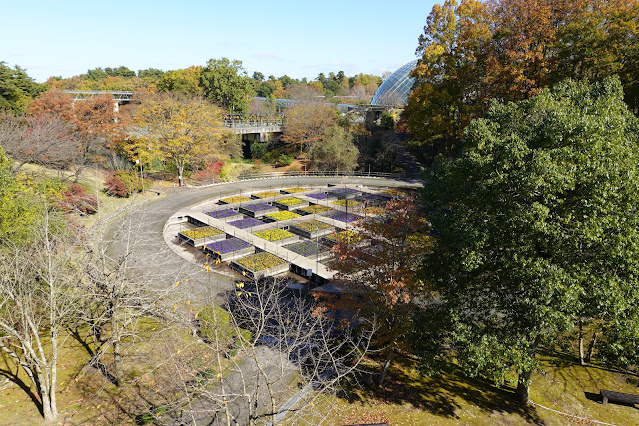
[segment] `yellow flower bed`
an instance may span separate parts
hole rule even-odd
[[[266,191],[262,192],[253,194],[252,195],[259,198],[268,198],[277,196],[281,195],[279,193],[272,191]]]
[[[341,231],[330,235],[326,237],[327,239],[338,242],[347,244],[362,241],[362,236],[355,232],[347,230]]]
[[[292,197],[287,197],[289,198],[285,198],[278,200],[276,200],[277,203],[288,206],[294,206],[296,205],[305,203],[305,201],[298,198]]]
[[[294,237],[295,235],[288,231],[275,228],[277,229],[273,229],[255,232],[254,235],[268,241],[277,241],[291,237]]]
[[[287,211],[278,211],[278,212],[267,214],[266,216],[275,220],[279,221],[291,219],[296,218],[301,216],[302,215],[293,212]]]
[[[284,259],[278,257],[267,252],[261,252],[255,254],[244,257],[235,261],[237,263],[245,267],[250,270],[255,272],[271,268],[280,265],[287,263]]]
[[[290,188],[282,190],[288,193],[294,193],[305,192],[309,190],[308,188],[294,187],[295,188]]]
[[[310,206],[299,209],[300,210],[308,213],[315,214],[323,213],[332,210],[331,208],[323,206],[317,205],[310,205]]]
[[[374,206],[370,206],[372,207],[367,207],[363,209],[363,213],[364,212],[367,214],[377,215],[381,215],[385,213],[385,209],[384,207]]]
[[[343,199],[341,200],[333,201],[332,204],[338,205],[344,207],[353,207],[361,205],[362,203],[358,201],[352,200],[347,200]]]
[[[382,192],[390,195],[397,196],[402,196],[406,194],[404,191],[402,191],[395,189],[387,189],[387,190],[380,191]]]
[[[250,201],[250,198],[243,196],[232,196],[234,197],[229,197],[221,199],[219,200],[221,201],[229,204],[242,202],[249,201]]]
[[[327,224],[317,220],[310,220],[310,221],[299,223],[295,225],[293,225],[297,228],[307,232],[312,232],[325,229],[331,228],[331,226]]]
[[[182,234],[194,240],[195,240],[221,234],[224,232],[214,227],[208,226],[203,227],[187,230],[182,232]]]

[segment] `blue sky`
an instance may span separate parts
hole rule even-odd
[[[241,60],[247,72],[260,71],[267,75],[315,78],[318,73],[343,70],[348,75],[364,72],[380,75],[385,71],[391,71],[415,58],[414,51],[430,10],[437,1],[366,1],[354,0],[311,2],[280,0],[267,1],[123,0],[102,1],[0,0],[0,18],[2,33],[0,44],[0,61],[26,68],[29,75],[41,82],[54,75],[68,77],[83,73],[92,68],[126,66],[134,70],[152,67],[167,70],[205,64],[208,59],[225,57]]]

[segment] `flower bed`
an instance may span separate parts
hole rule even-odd
[[[406,192],[404,191],[399,190],[395,189],[386,189],[388,190],[383,190],[380,192],[396,197],[400,197],[406,195]]]
[[[204,248],[204,252],[211,254],[216,258],[222,261],[228,261],[253,253],[255,249],[253,245],[237,238],[231,238],[223,240],[207,244]]]
[[[330,202],[333,204],[344,207],[355,207],[361,205],[362,203],[358,201],[354,200],[341,199],[336,201]]]
[[[293,197],[289,197],[274,201],[273,204],[285,210],[289,210],[297,208],[305,207],[309,205],[309,202]]]
[[[317,205],[310,205],[310,206],[298,209],[296,210],[301,212],[304,214],[323,214],[331,211],[334,210],[328,207]]]
[[[306,194],[307,197],[319,200],[326,200],[335,198],[335,196],[324,192],[316,192],[318,193]]]
[[[261,221],[253,218],[245,218],[238,220],[229,222],[229,225],[236,227],[240,229],[244,229],[262,225],[265,223]]]
[[[385,214],[386,210],[384,207],[378,206],[370,206],[372,207],[367,207],[362,209],[362,213],[363,212],[368,215],[373,215],[377,216]]]
[[[241,217],[240,213],[232,209],[222,209],[224,210],[219,210],[215,211],[205,212],[205,214],[213,218],[221,220],[230,220]]]
[[[328,216],[331,219],[339,221],[346,223],[350,223],[358,220],[362,218],[361,217],[357,215],[350,213],[337,212]]]
[[[281,193],[287,194],[291,194],[296,193],[305,192],[309,190],[308,188],[294,187],[292,188],[283,189],[282,188]]]
[[[254,279],[257,279],[274,275],[282,272],[289,271],[288,262],[281,258],[266,252],[260,252],[233,261],[231,265],[243,272],[250,277]]]
[[[189,244],[193,246],[199,246],[203,244],[208,241],[213,241],[225,238],[225,233],[217,228],[210,226],[203,226],[205,227],[196,228],[183,231],[179,233],[180,239],[184,240]]]
[[[301,217],[301,215],[296,213],[284,210],[285,211],[280,211],[273,213],[271,213],[264,216],[267,218],[269,218],[276,221],[280,221],[292,219],[299,217]]]
[[[253,233],[253,235],[271,242],[281,241],[292,237],[296,238],[295,235],[288,231],[277,228],[272,229],[260,231]]]
[[[263,192],[255,193],[250,196],[253,198],[260,199],[264,198],[268,198],[275,197],[280,195],[280,193],[272,191],[265,191]]]
[[[334,231],[334,227],[323,222],[316,220],[312,220],[304,222],[298,223],[290,226],[291,231],[297,234],[310,239],[318,237],[329,234]]]
[[[359,242],[363,240],[363,237],[359,234],[355,232],[347,230],[342,231],[338,232],[328,235],[323,239],[331,245],[337,244],[339,243],[350,244]]]
[[[257,203],[255,204],[251,204],[240,207],[240,211],[245,214],[254,217],[259,217],[269,213],[277,212],[279,210],[275,207],[266,203]]]
[[[390,197],[388,195],[372,194],[364,194],[356,199],[360,200],[358,201],[364,202],[375,205],[380,205],[385,203],[389,201]]]
[[[361,192],[351,188],[330,188],[328,192],[328,193],[338,197],[339,198],[351,198],[357,195],[361,195]]]
[[[221,199],[218,201],[222,204],[231,204],[243,202],[250,201],[250,198],[243,196],[232,196],[234,197],[229,197]]]
[[[318,260],[323,259],[331,255],[331,253],[326,246],[320,245],[313,241],[303,241],[301,242],[295,243],[284,246],[284,248],[307,258],[311,260]]]

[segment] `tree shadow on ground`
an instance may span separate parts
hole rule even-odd
[[[2,353],[0,364],[0,376],[6,377],[10,381],[20,387],[31,400],[39,411],[40,415],[44,415],[43,406],[37,394],[32,390],[30,385],[25,382],[19,375],[19,369],[12,371],[11,367],[13,363],[5,353]]]
[[[404,357],[396,360],[394,364],[390,369],[384,383],[378,387],[369,386],[349,392],[347,398],[350,402],[374,399],[387,403],[402,405],[406,403],[418,409],[449,419],[460,419],[457,411],[463,408],[462,400],[486,413],[506,413],[519,415],[522,419],[529,423],[544,424],[534,407],[524,405],[516,401],[513,388],[498,387],[488,381],[469,377],[463,374],[459,367],[451,363],[446,363],[444,368],[439,375],[430,377],[422,375],[416,371],[417,365],[415,360]]]

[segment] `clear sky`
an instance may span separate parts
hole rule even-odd
[[[250,76],[255,70],[270,75],[314,79],[319,73],[342,70],[349,76],[361,72],[380,75],[414,59],[417,42],[432,6],[439,1],[400,0],[396,1],[328,0],[313,2],[281,0],[262,1],[244,0],[229,1],[205,0],[102,0],[0,0],[0,61],[26,68],[29,75],[41,83],[51,76],[68,77],[84,73],[91,68],[126,66],[135,71],[151,67],[166,70],[185,68],[192,65],[204,65],[208,59],[226,57],[240,60]]]

